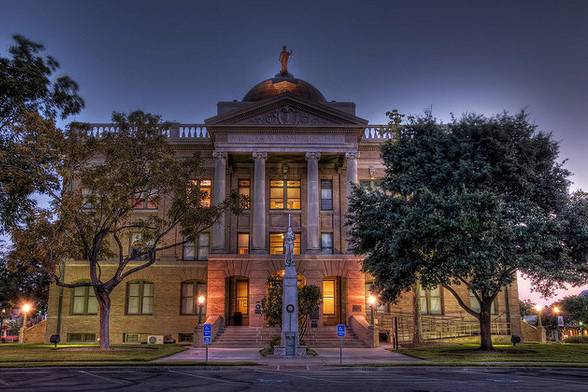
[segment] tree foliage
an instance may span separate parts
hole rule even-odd
[[[30,196],[36,192],[42,193],[58,188],[59,177],[51,170],[53,162],[60,159],[56,148],[63,135],[55,124],[56,118],[65,118],[80,111],[84,106],[84,102],[78,94],[78,85],[67,76],[55,76],[60,64],[52,57],[43,55],[44,47],[19,35],[14,35],[15,44],[8,49],[9,57],[0,57],[0,231],[21,223],[36,204],[35,199]]]
[[[394,301],[419,280],[425,289],[440,285],[452,294],[465,311],[480,320],[483,349],[491,349],[490,328],[491,304],[499,292],[514,281],[516,271],[520,270],[546,295],[565,283],[582,284],[588,280],[588,196],[582,192],[568,194],[569,173],[558,160],[559,146],[547,133],[538,132],[525,113],[514,115],[505,113],[489,118],[471,113],[443,125],[429,115],[409,119],[398,131],[395,139],[382,145],[382,157],[387,171],[379,190],[371,191],[358,188],[351,197],[349,221],[355,251],[366,255],[363,265],[364,270],[374,276],[374,286],[384,300]],[[461,298],[455,289],[455,285],[466,285],[480,303],[480,311],[472,308],[466,298]],[[398,116],[391,119],[397,124]]]
[[[207,206],[201,202],[204,195],[196,181],[202,174],[199,156],[179,158],[163,135],[167,126],[158,116],[134,111],[128,115],[114,113],[113,118],[117,131],[108,133],[99,138],[88,136],[84,124],[72,124],[59,146],[61,158],[52,169],[59,174],[61,181],[57,190],[49,192],[51,204],[50,210],[41,210],[29,218],[26,227],[14,229],[11,233],[16,246],[10,255],[15,265],[42,264],[54,282],[64,287],[92,286],[100,308],[100,343],[103,348],[108,348],[109,342],[108,322],[110,307],[110,294],[123,280],[155,263],[160,252],[194,240],[200,232],[209,229],[228,209],[238,215],[245,203],[236,192],[217,205]],[[57,274],[58,266],[66,259],[85,260],[89,267],[89,282],[63,282]],[[149,212],[137,212],[136,207],[144,203],[156,204],[158,208]]]
[[[582,296],[568,296],[559,301],[562,307],[564,312],[569,320],[577,324],[581,321],[584,325],[588,325],[588,297]]]

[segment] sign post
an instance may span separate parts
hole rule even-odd
[[[337,337],[338,335],[340,341],[339,360],[339,365],[342,365],[342,360],[343,348],[344,340],[346,333],[346,328],[345,324],[338,324],[337,327]]]
[[[207,323],[203,325],[203,342],[205,346],[205,363],[208,363],[208,347],[212,340],[212,324]]]

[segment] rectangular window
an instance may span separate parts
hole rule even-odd
[[[178,336],[178,343],[192,343],[193,341],[193,333],[179,333]]]
[[[238,233],[238,254],[249,254],[249,249],[250,237],[249,233]]]
[[[72,343],[91,343],[96,341],[96,334],[94,333],[68,333],[67,336],[67,342]]]
[[[197,239],[194,241],[185,242],[183,245],[183,260],[208,260],[209,242],[209,233],[199,233]]]
[[[236,280],[236,311],[244,314],[248,314],[248,282],[244,280]]]
[[[153,301],[154,295],[152,283],[140,281],[141,282],[133,282],[128,284],[127,307],[127,314],[139,314],[148,315],[153,313]]]
[[[203,295],[206,298],[207,287],[206,284],[195,282],[185,282],[181,284],[181,314],[198,314],[199,309],[198,298]],[[203,314],[205,314],[206,310],[205,306],[203,306]]]
[[[246,205],[245,209],[250,209],[251,186],[251,181],[248,179],[239,179],[238,182],[238,191],[240,196],[245,197],[248,201]]]
[[[85,286],[80,287],[76,287],[73,289],[73,293],[72,314],[80,315],[85,314],[97,314],[97,302],[95,294],[93,287]]]
[[[301,207],[301,184],[300,180],[270,180],[270,209],[278,209],[299,210]]]
[[[470,308],[476,312],[480,312],[480,304],[478,300],[472,291],[473,290],[469,290],[470,304]],[[497,314],[497,312],[496,299],[492,302],[491,307],[491,314]]]
[[[143,238],[141,233],[131,233],[130,238],[129,253],[129,257],[138,260],[145,260],[148,256],[146,252],[146,244]]]
[[[332,254],[333,252],[333,233],[321,233],[321,253],[326,254]]]
[[[270,254],[275,255],[284,254],[284,233],[270,233]],[[301,249],[301,237],[300,233],[295,233],[294,248],[294,255],[300,255]]]
[[[154,210],[158,208],[158,197],[155,193],[151,192],[143,192],[135,195],[132,201],[133,209],[141,209]]]
[[[211,207],[212,185],[212,179],[193,179],[190,184],[191,186],[188,192],[190,194],[194,188],[200,191],[200,201],[201,207],[207,208]]]
[[[136,333],[124,333],[123,336],[123,342],[126,343],[133,343],[137,344],[140,343],[140,334]]]
[[[335,315],[335,280],[323,280],[323,315]]]
[[[442,307],[441,292],[439,286],[429,290],[424,290],[419,284],[419,300],[420,310],[421,314],[430,315],[438,315],[442,314]]]
[[[321,193],[320,210],[333,210],[333,185],[332,180],[321,180]]]

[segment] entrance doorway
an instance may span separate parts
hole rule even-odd
[[[226,290],[225,297],[227,302],[225,305],[226,313],[225,315],[226,325],[237,325],[249,326],[249,279],[245,277],[228,277],[226,280]]]
[[[334,325],[342,323],[346,325],[346,279],[338,276],[332,277],[324,277],[322,285],[322,309],[323,325]]]

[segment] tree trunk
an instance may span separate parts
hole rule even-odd
[[[110,350],[109,328],[110,310],[111,301],[109,295],[110,293],[104,290],[99,289],[95,288],[96,294],[96,298],[99,306],[100,322],[100,329],[99,333],[100,343],[100,349],[105,350]]]
[[[414,287],[414,294],[413,303],[414,316],[413,318],[414,326],[413,345],[420,345],[423,343],[422,330],[421,316],[420,297],[420,288],[418,283]]]
[[[492,351],[493,349],[492,339],[491,322],[491,311],[492,301],[484,300],[480,305],[480,315],[479,319],[480,325],[480,349],[486,351]]]

